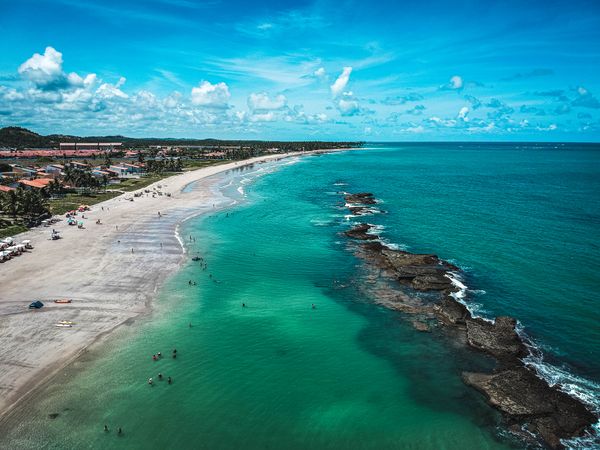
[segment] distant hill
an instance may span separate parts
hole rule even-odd
[[[121,142],[128,147],[146,147],[150,145],[192,145],[217,146],[249,146],[260,148],[278,147],[283,150],[296,149],[301,146],[306,150],[319,148],[348,147],[361,145],[356,142],[321,142],[317,141],[303,142],[297,142],[242,140],[192,139],[162,138],[131,138],[118,135],[114,136],[88,136],[84,137],[54,134],[44,136],[22,127],[6,127],[0,129],[0,148],[15,148],[19,149],[36,148],[58,148],[60,142]]]

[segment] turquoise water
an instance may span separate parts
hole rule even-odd
[[[121,331],[64,375],[67,382],[47,389],[43,399],[20,413],[19,421],[0,444],[14,448],[198,448],[498,449],[520,447],[501,428],[498,415],[460,381],[461,370],[489,365],[488,361],[454,346],[441,335],[417,332],[400,314],[374,305],[358,287],[364,282],[361,262],[353,257],[340,233],[356,219],[346,217],[338,190],[372,191],[388,213],[367,218],[383,228],[383,240],[417,251],[433,252],[462,266],[469,291],[466,302],[481,315],[509,314],[519,319],[525,334],[541,352],[530,361],[546,376],[568,384],[568,388],[594,406],[600,401],[600,334],[598,309],[600,220],[600,148],[584,146],[422,144],[375,146],[367,151],[341,153],[263,165],[222,178],[223,192],[238,203],[233,207],[187,222],[180,234],[197,238],[188,249],[205,257],[207,270],[191,260],[163,289],[151,319]],[[159,372],[174,379],[172,386],[161,380],[150,388],[145,381]],[[154,363],[149,356],[159,350],[167,357]],[[173,346],[178,350],[177,360],[169,357]],[[123,437],[113,433],[117,426],[123,427]],[[112,428],[110,433],[101,432],[105,422]]]

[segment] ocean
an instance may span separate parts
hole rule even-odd
[[[600,311],[597,298],[600,282],[600,146],[579,144],[371,144],[365,149],[265,163],[219,175],[218,185],[227,206],[185,222],[179,231],[189,256],[199,255],[202,261],[188,260],[163,288],[151,314],[122,329],[84,355],[17,415],[18,423],[0,442],[1,448],[254,449],[521,449],[525,445],[505,430],[499,414],[461,380],[461,370],[489,365],[488,361],[436,333],[419,333],[402,313],[375,304],[364,286],[368,283],[363,262],[354,256],[342,232],[361,219],[348,216],[341,192],[373,192],[385,213],[367,217],[369,223],[377,224],[382,241],[415,252],[434,253],[462,268],[467,307],[482,317],[509,315],[518,319],[521,332],[534,352],[528,361],[541,375],[586,402],[596,413],[600,412]],[[593,448],[598,440],[567,442],[574,448]],[[160,351],[164,357],[154,362],[150,356]]]

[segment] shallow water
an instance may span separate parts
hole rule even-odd
[[[596,147],[575,146],[421,144],[392,146],[270,163],[229,174],[221,180],[222,191],[237,205],[187,222],[180,231],[192,255],[198,253],[209,263],[206,270],[191,260],[163,289],[151,318],[123,330],[64,374],[65,382],[45,390],[44,398],[19,413],[20,422],[0,444],[18,448],[335,448],[494,449],[520,447],[499,426],[498,416],[477,393],[462,384],[459,371],[487,363],[471,353],[461,351],[442,335],[416,332],[399,314],[374,305],[355,287],[364,281],[361,263],[353,257],[340,233],[356,219],[346,217],[338,190],[374,192],[388,213],[369,217],[368,222],[383,225],[383,239],[419,251],[433,252],[462,266],[469,291],[466,301],[482,315],[509,314],[519,319],[526,333],[543,351],[548,373],[557,376],[556,365],[572,378],[572,389],[598,405],[600,328],[597,301],[600,229],[600,150]],[[156,379],[159,372],[174,379],[172,386]],[[150,356],[159,350],[165,356],[155,363]],[[156,380],[154,388],[145,383],[151,375]],[[114,430],[122,426],[125,434],[119,438]],[[178,351],[176,360],[169,357],[174,346]],[[112,431],[102,432],[105,422]]]

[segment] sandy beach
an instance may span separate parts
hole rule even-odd
[[[185,259],[183,246],[177,234],[178,225],[189,218],[213,209],[223,198],[212,188],[216,179],[207,179],[213,175],[246,165],[296,155],[288,154],[260,157],[249,160],[204,168],[167,178],[143,189],[158,190],[171,195],[144,195],[131,201],[135,191],[92,206],[91,211],[85,212],[85,229],[67,225],[65,218],[51,227],[40,227],[14,237],[19,241],[30,238],[35,249],[0,265],[0,418],[15,406],[17,402],[76,358],[90,345],[119,326],[150,310],[152,300],[167,277],[174,273]],[[28,310],[28,304],[35,299],[39,299],[46,304],[41,310]],[[52,228],[60,232],[63,239],[49,240]],[[72,298],[72,304],[54,304],[53,299]],[[60,321],[70,321],[75,324],[70,328],[56,327]],[[95,223],[99,218],[101,225]]]

